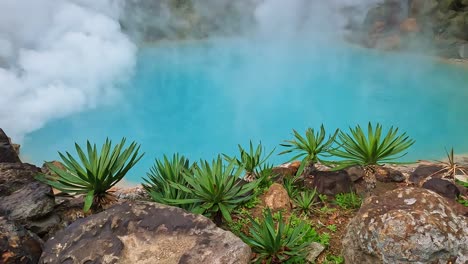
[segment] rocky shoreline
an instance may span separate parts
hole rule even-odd
[[[21,163],[8,137],[0,129],[0,263],[83,263],[87,261],[94,263],[249,263],[252,255],[250,248],[231,232],[228,226],[217,227],[206,217],[189,213],[181,209],[152,202],[143,186],[115,187],[112,191],[118,199],[116,203],[97,211],[82,212],[83,197],[75,197],[54,192],[51,187],[35,180],[35,176],[41,169],[29,164]],[[352,191],[366,198],[359,210],[342,210],[333,203],[325,202],[322,206],[328,210],[317,214],[310,223],[324,229],[330,225],[338,228],[331,236],[327,249],[319,244],[310,249],[311,258],[320,263],[326,263],[329,254],[342,255],[347,263],[444,263],[448,262],[461,264],[468,262],[468,208],[456,202],[457,197],[467,198],[468,188],[446,179],[440,163],[422,161],[416,164],[385,166],[376,171],[377,185],[373,193],[367,193],[363,179],[365,172],[361,167],[352,167],[343,171],[333,172],[325,166],[318,166],[318,171],[301,179],[303,184],[332,199],[338,194]],[[260,203],[250,209],[253,215],[260,214],[267,208],[284,212],[287,216],[292,214],[291,199],[281,183],[296,172],[301,164],[293,161],[274,168],[276,182],[260,196]],[[467,162],[467,158],[459,158],[460,165]],[[233,215],[236,222],[242,220],[242,216]]]

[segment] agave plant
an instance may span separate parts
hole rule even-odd
[[[246,173],[244,177],[245,180],[250,182],[256,179],[258,175],[258,169],[261,165],[265,163],[268,158],[274,153],[274,149],[266,155],[262,155],[264,150],[260,142],[254,150],[254,148],[251,140],[250,142],[248,151],[238,144],[240,158],[233,157],[229,157],[227,154],[223,154],[224,158],[229,162],[234,161],[238,164],[237,165],[242,167],[245,169]]]
[[[99,207],[115,199],[109,192],[109,189],[119,182],[136,163],[141,159],[144,154],[139,155],[140,146],[133,142],[124,150],[126,140],[124,137],[119,144],[112,148],[112,142],[107,138],[99,152],[97,151],[96,144],[93,145],[87,140],[87,156],[80,146],[75,142],[75,146],[80,162],[75,159],[68,151],[65,155],[59,152],[60,157],[63,161],[64,169],[60,168],[52,163],[45,164],[55,176],[43,174],[36,175],[36,179],[49,185],[65,193],[74,194],[85,194],[84,205],[83,211],[88,211],[92,205]]]
[[[334,142],[339,130],[337,129],[334,134],[330,136],[326,140],[326,134],[325,129],[322,124],[319,131],[315,132],[311,127],[306,130],[305,137],[301,136],[296,130],[293,130],[295,140],[287,140],[285,144],[279,144],[282,146],[288,148],[288,149],[280,153],[280,155],[284,154],[288,154],[294,152],[299,153],[290,159],[295,160],[301,158],[303,166],[302,165],[299,171],[306,175],[309,174],[315,170],[315,164],[318,162],[325,162],[321,157],[327,156],[328,152],[332,151]]]
[[[221,224],[223,218],[231,223],[232,220],[230,214],[237,206],[246,201],[254,197],[253,189],[257,187],[258,183],[257,181],[246,183],[239,178],[243,171],[243,167],[237,167],[237,163],[232,161],[224,167],[221,155],[210,164],[206,161],[201,161],[199,166],[195,166],[192,173],[185,173],[184,178],[188,186],[174,182],[170,183],[173,187],[185,193],[192,198],[172,199],[168,199],[168,201],[178,205],[189,204],[195,204],[193,212],[207,215],[212,217],[217,224]]]
[[[282,216],[281,212],[279,212],[279,220],[277,225],[271,212],[268,208],[264,213],[264,217],[263,221],[256,220],[249,216],[252,226],[249,230],[249,235],[241,234],[240,235],[244,242],[248,244],[256,254],[253,263],[305,263],[305,258],[308,252],[308,247],[313,240],[308,235],[311,230],[311,226],[302,221],[293,226],[291,222],[285,223]]]
[[[189,174],[193,168],[188,159],[176,153],[172,157],[171,159],[164,155],[163,160],[157,160],[144,180],[145,183],[142,184],[144,188],[154,201],[162,204],[175,205],[170,200],[176,200],[192,198],[189,193],[180,190],[174,187],[171,183],[177,183],[188,188],[188,183],[183,174]],[[195,204],[182,204],[177,206],[190,211],[194,208]]]
[[[344,159],[338,162],[338,166],[334,169],[340,169],[352,166],[363,166],[366,173],[365,179],[369,190],[375,187],[375,166],[387,163],[398,163],[396,160],[406,155],[406,150],[413,145],[415,141],[411,139],[404,133],[399,134],[399,129],[391,127],[382,139],[382,125],[377,123],[374,129],[369,121],[366,134],[358,124],[354,129],[350,127],[350,134],[341,131],[338,136],[339,144],[342,148],[330,151],[331,154]]]
[[[306,214],[306,215],[310,213],[311,208],[319,203],[318,201],[319,199],[317,195],[316,189],[312,189],[314,190],[308,190],[300,192],[298,195],[293,198],[296,206],[302,213]]]
[[[443,172],[444,174],[444,178],[448,178],[455,179],[455,178],[457,174],[468,175],[468,172],[466,168],[458,164],[455,160],[455,156],[453,146],[450,151],[450,152],[446,150],[447,161],[439,161],[438,163],[442,165],[442,168],[438,171],[429,176],[431,176]]]

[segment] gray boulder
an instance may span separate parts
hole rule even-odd
[[[444,198],[434,192],[420,188],[401,188],[385,193],[380,196],[374,196],[366,199],[358,213],[350,222],[345,236],[342,243],[343,247],[343,253],[346,263],[372,264],[381,263],[417,263],[421,264],[448,263],[463,264],[468,262],[468,227],[467,218],[456,214]]]
[[[188,213],[182,209],[149,202],[127,202],[110,208],[100,213],[78,220],[63,230],[58,232],[46,242],[40,263],[133,263],[186,263],[235,264],[249,263],[251,252],[250,248],[238,238],[231,233],[218,228],[215,224],[205,217]]]
[[[52,227],[53,224],[57,224],[57,217],[52,216],[55,204],[55,201],[51,187],[35,180],[34,177],[39,173],[40,169],[33,165],[20,163],[0,163],[0,214],[23,225],[37,234],[41,236],[46,235]]]

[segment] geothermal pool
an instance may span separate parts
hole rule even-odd
[[[431,59],[393,53],[386,53],[344,46],[323,44],[311,46],[307,43],[265,43],[254,41],[219,40],[210,42],[168,43],[141,49],[132,81],[120,88],[122,97],[111,104],[101,105],[93,110],[51,122],[41,129],[27,135],[23,143],[23,160],[41,165],[44,160],[58,159],[57,151],[74,151],[73,142],[84,144],[87,139],[101,144],[107,136],[117,141],[123,136],[141,143],[145,156],[130,173],[126,180],[139,182],[157,157],[178,152],[188,156],[191,160],[210,159],[220,153],[235,154],[238,143],[246,144],[251,140],[263,143],[268,151],[276,146],[276,153],[282,151],[278,144],[291,137],[292,128],[302,132],[308,127],[318,127],[323,123],[330,133],[336,128],[346,129],[357,124],[365,125],[370,121],[397,126],[417,141],[404,160],[433,159],[444,157],[444,148],[454,147],[457,153],[468,153],[468,86],[468,70],[461,67],[437,62]],[[277,164],[288,158],[274,155],[270,161]]]

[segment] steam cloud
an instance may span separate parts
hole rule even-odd
[[[101,103],[111,101],[119,95],[118,85],[130,77],[136,62],[136,47],[121,30],[118,20],[122,12],[123,0],[0,0],[0,125],[16,141],[21,141],[26,134],[42,127],[49,121],[98,106]],[[269,36],[284,36],[288,34],[303,33],[310,29],[316,33],[317,29],[330,32],[337,28],[342,28],[345,22],[337,10],[352,4],[368,5],[379,0],[332,0],[328,1],[292,0],[248,0],[257,6],[246,5],[250,12],[255,12],[259,33]],[[225,6],[216,1],[207,1],[209,11],[216,12],[213,8]],[[201,9],[200,4],[205,1],[197,1],[197,8]]]
[[[128,78],[135,64],[136,47],[121,31],[118,21],[120,7],[119,2],[104,0],[97,1],[91,0],[0,0],[0,125],[15,140],[20,141],[25,134],[42,127],[46,122],[94,107],[99,103],[113,100],[118,94],[115,86]]]

